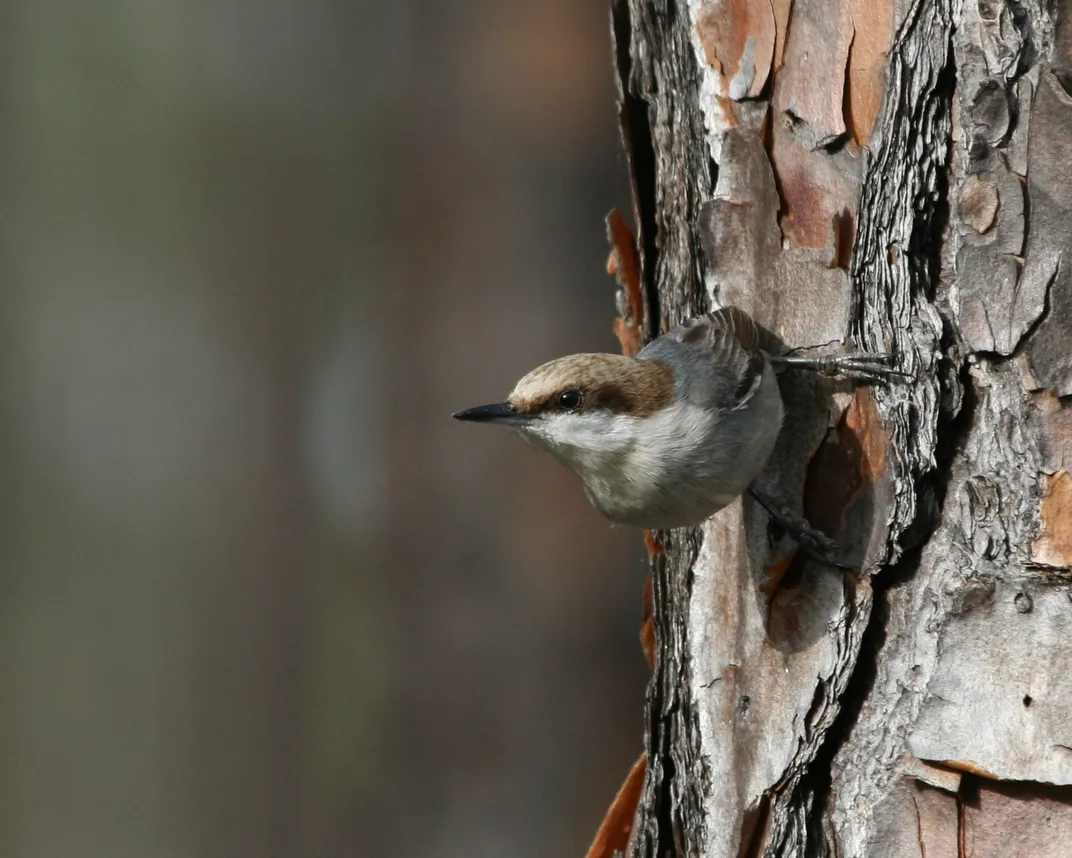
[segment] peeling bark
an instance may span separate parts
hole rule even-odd
[[[656,534],[653,560],[654,675],[648,691],[645,776],[628,851],[631,856],[1056,856],[1072,854],[1072,571],[1072,260],[1072,0],[860,0],[773,2],[769,0],[615,0],[613,10],[623,135],[629,157],[645,299],[644,340],[711,306],[741,305],[768,331],[773,346],[836,351],[841,345],[894,354],[913,382],[858,390],[828,379],[785,376],[786,428],[760,485],[834,536],[854,559],[858,571],[848,576],[801,557],[746,498],[698,529]]]

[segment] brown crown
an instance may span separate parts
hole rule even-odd
[[[602,409],[638,417],[646,417],[671,404],[675,397],[673,372],[669,365],[656,360],[633,358],[607,354],[579,354],[558,359],[538,367],[519,381],[508,399],[519,412],[532,414],[558,409],[558,396],[565,390],[574,389],[580,392],[582,399],[580,410],[586,411]]]

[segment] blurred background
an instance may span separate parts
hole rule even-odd
[[[645,564],[640,535],[600,520],[569,473],[507,432],[450,421],[452,410],[499,399],[535,364],[570,351],[617,350],[602,218],[611,206],[627,207],[626,172],[617,137],[606,0],[391,0],[139,0],[9,0],[0,12],[0,475],[0,855],[5,858],[266,856],[581,857],[641,744],[646,670],[637,640]]]

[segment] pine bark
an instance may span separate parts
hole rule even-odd
[[[758,507],[744,498],[700,529],[657,534],[653,566],[655,666],[647,697],[646,774],[628,851],[631,856],[938,856],[1072,856],[1072,218],[1072,0],[614,0],[612,14],[623,135],[631,173],[648,339],[711,307],[736,304],[752,314],[779,345],[809,351],[849,349],[891,353],[913,380],[867,388],[795,373],[782,378],[787,415],[779,447],[759,483],[843,544],[858,571],[847,575],[801,556]]]

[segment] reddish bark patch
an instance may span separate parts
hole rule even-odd
[[[848,409],[835,429],[830,433],[809,462],[803,496],[803,504],[805,515],[814,525],[829,535],[836,533],[840,529],[845,508],[860,491],[863,485],[862,468],[862,451],[855,435],[848,427]]]
[[[853,34],[849,8],[851,0],[829,0],[823,3],[796,4],[793,8],[785,54],[785,69],[781,77],[781,98],[777,107],[782,112],[789,113],[800,125],[799,138],[808,151],[829,145],[845,134],[843,102],[848,56]]]
[[[628,846],[643,785],[646,766],[646,755],[642,754],[634,764],[606,814],[587,854],[586,858],[613,858],[616,852],[629,854]]]
[[[845,416],[845,425],[858,440],[861,451],[861,472],[866,483],[875,483],[885,474],[887,463],[887,455],[889,440],[885,430],[881,423],[878,411],[868,388],[862,387],[857,390],[853,402],[847,410]]]
[[[831,220],[845,212],[854,220],[862,175],[860,149],[871,137],[886,90],[887,55],[890,48],[894,15],[893,4],[884,0],[835,0],[821,4],[796,4],[791,7],[774,5],[777,37],[773,65],[776,70],[771,105],[774,118],[768,151],[777,176],[782,205],[780,225],[789,248],[832,249],[832,258],[840,268],[849,256],[837,223],[832,233]],[[786,14],[784,28],[780,16]]]
[[[916,836],[919,847],[919,853],[923,856],[946,856],[954,858],[958,855],[958,844],[960,824],[960,811],[956,794],[921,785],[917,785],[907,792],[913,803],[916,817]]]
[[[997,186],[993,181],[976,175],[968,175],[961,186],[959,194],[959,212],[962,221],[977,233],[984,234],[995,224],[999,207],[999,194]]]
[[[796,130],[800,125],[789,113],[776,111],[771,121],[769,151],[770,163],[777,177],[781,206],[779,226],[790,248],[832,249],[838,239],[832,228],[833,218],[847,216],[854,220],[859,195],[860,161],[844,149],[834,154],[810,152],[797,138]]]
[[[881,424],[877,409],[868,389],[861,386],[835,429],[830,432],[808,464],[803,493],[803,511],[806,518],[820,530],[847,546],[857,546],[850,552],[851,562],[863,562],[872,538],[876,517],[881,517],[881,497],[888,481],[887,466],[888,436]]]
[[[1046,477],[1040,507],[1040,515],[1042,523],[1042,532],[1032,546],[1032,558],[1037,562],[1052,566],[1072,566],[1072,475],[1063,470],[1051,476]]]
[[[615,277],[624,295],[623,315],[615,320],[613,330],[622,347],[623,354],[631,357],[636,355],[643,343],[643,333],[645,322],[645,310],[635,238],[620,211],[616,207],[606,217],[607,236],[612,248],[607,263],[607,273]]]
[[[788,586],[771,594],[767,622],[767,628],[772,641],[785,641],[798,633],[801,629],[801,613],[798,603],[796,586]],[[799,580],[799,574],[794,576]]]
[[[853,35],[849,53],[845,97],[851,129],[856,143],[866,145],[871,136],[886,89],[887,57],[893,36],[894,4],[888,0],[855,0],[851,6],[851,23]]]
[[[795,550],[775,559],[764,567],[768,580],[761,588],[768,603],[772,601],[782,581],[789,571],[793,561],[798,556]]]
[[[649,555],[649,559],[663,553],[663,548],[657,541],[652,530],[645,528],[644,533],[645,545]]]
[[[654,662],[655,640],[653,616],[653,583],[652,574],[649,572],[644,585],[643,604],[643,618],[640,636],[641,646],[650,669],[654,672]],[[651,532],[645,531],[646,535]]]
[[[772,69],[775,73],[782,68],[784,60],[784,54],[792,5],[792,0],[773,0],[773,8],[776,32],[774,53],[772,61]]]
[[[979,783],[977,793],[963,803],[962,854],[974,858],[1037,858],[1069,855],[1072,838],[1072,787],[1024,782]]]
[[[705,3],[698,16],[697,29],[707,62],[724,77],[724,89],[733,99],[756,98],[761,94],[767,82],[775,52],[777,33],[774,11],[769,0],[724,0],[719,3]]]
[[[855,220],[850,210],[846,209],[834,215],[832,225],[832,229],[834,241],[833,252],[830,264],[830,268],[840,268],[848,270],[851,266],[852,251],[855,234]]]

